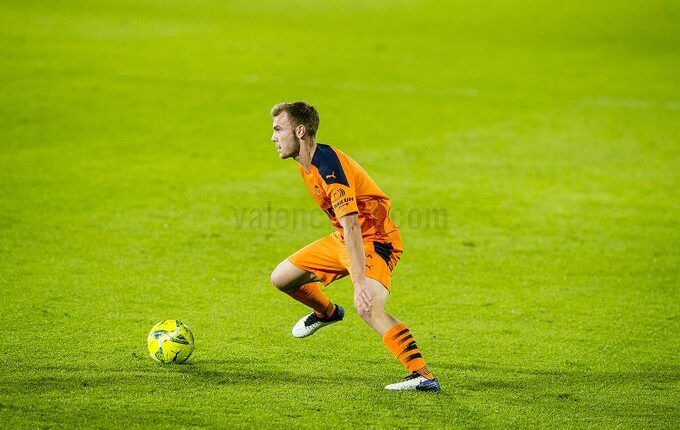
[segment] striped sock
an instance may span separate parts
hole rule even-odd
[[[335,310],[335,306],[323,292],[317,283],[308,283],[299,288],[298,290],[292,293],[288,293],[291,297],[300,302],[313,309],[319,318],[327,318],[331,316]]]
[[[397,359],[411,372],[417,372],[422,376],[429,379],[433,378],[432,374],[429,370],[425,361],[410,331],[406,325],[400,323],[388,330],[383,336],[383,341],[388,348]]]

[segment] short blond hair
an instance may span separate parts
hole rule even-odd
[[[294,127],[300,125],[304,125],[308,133],[311,137],[315,137],[319,126],[320,120],[317,110],[311,105],[303,101],[298,101],[294,102],[283,102],[276,105],[271,109],[271,113],[272,117],[276,117],[283,112],[287,113]]]

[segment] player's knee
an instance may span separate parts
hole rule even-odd
[[[270,279],[273,285],[278,289],[282,291],[286,289],[287,285],[283,271],[280,264],[271,272]]]
[[[357,303],[355,300],[354,306],[357,313],[361,318],[365,320],[370,319],[370,314],[371,312],[370,307],[360,303]]]
[[[379,304],[373,303],[369,306],[364,303],[360,303],[355,301],[354,306],[357,313],[363,320],[368,321],[372,321],[384,312],[383,307]]]

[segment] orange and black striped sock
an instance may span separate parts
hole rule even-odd
[[[300,302],[313,309],[319,318],[326,318],[331,316],[335,310],[335,306],[323,292],[317,283],[308,283],[299,288],[298,290],[292,293],[288,293],[291,297]]]
[[[397,359],[411,372],[417,372],[424,377],[430,379],[434,377],[429,370],[427,365],[410,331],[406,325],[399,323],[387,331],[383,336],[383,341],[388,348]]]

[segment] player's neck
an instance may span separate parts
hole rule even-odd
[[[300,145],[300,150],[298,156],[294,159],[301,165],[302,165],[307,172],[309,171],[312,164],[312,160],[315,150],[316,152],[317,145],[314,139],[308,140],[303,140]]]

